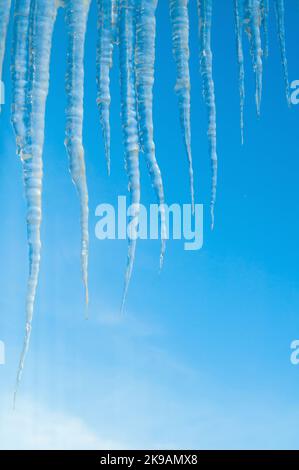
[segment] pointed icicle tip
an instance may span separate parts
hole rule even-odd
[[[216,108],[215,93],[213,75],[213,69],[211,43],[212,9],[212,0],[197,0],[199,21],[200,53],[200,65],[203,87],[203,93],[206,104],[208,116],[208,131],[209,151],[211,163],[212,178],[211,187],[211,226],[214,227],[214,207],[216,202],[217,186],[217,174],[218,168],[217,145],[216,120]]]
[[[160,218],[162,238],[161,245],[161,253],[164,257],[163,250],[163,246],[165,242],[163,235],[166,231],[166,222],[164,204],[164,190],[161,172],[156,157],[153,128],[153,94],[154,76],[155,54],[156,28],[156,16],[157,0],[138,0],[136,7],[136,37],[135,60],[135,86],[137,98],[137,104],[140,148],[144,154],[149,172],[160,208]]]
[[[132,0],[120,0],[119,23],[120,49],[119,53],[120,69],[121,99],[121,115],[125,156],[125,165],[128,178],[128,185],[130,196],[131,208],[135,213],[131,215],[138,225],[140,209],[140,183],[139,156],[139,140],[137,110],[137,104],[135,84],[135,65],[134,60],[136,29],[135,16],[134,12],[135,2]],[[130,234],[128,241],[128,248],[127,261],[124,285],[121,308],[121,313],[123,314],[128,291],[134,265],[137,239]]]
[[[190,192],[193,214],[194,212],[194,186],[193,167],[191,145],[191,120],[190,116],[191,100],[190,92],[191,88],[189,65],[189,19],[188,6],[189,0],[170,0],[169,6],[170,8],[170,16],[172,27],[172,43],[173,55],[175,60],[177,72],[177,79],[175,89],[178,97],[178,101],[181,130],[183,135],[185,148],[189,167],[189,180]]]
[[[162,238],[162,243],[160,256],[159,267],[159,274],[161,274],[164,264],[165,255],[166,249],[166,241],[165,243],[166,238],[166,236],[163,240]]]
[[[40,232],[42,212],[42,190],[43,164],[42,160],[44,140],[45,112],[49,85],[49,70],[53,28],[57,12],[55,0],[23,0],[15,3],[15,10],[13,32],[12,64],[11,68],[12,82],[12,114],[11,119],[16,137],[17,153],[22,159],[25,194],[27,209],[27,233],[29,257],[29,272],[26,301],[26,323],[24,340],[18,369],[14,394],[14,406],[16,401],[17,393],[20,384],[26,358],[29,348],[36,294],[39,277],[39,271],[41,252]],[[40,81],[39,77],[44,77]]]
[[[87,21],[89,12],[90,0],[86,0],[83,2],[78,2],[74,0],[66,0],[66,20],[68,36],[67,57],[66,88],[67,101],[66,110],[66,135],[65,144],[69,160],[69,165],[71,176],[79,197],[80,205],[81,245],[81,262],[82,278],[85,291],[85,298],[87,304],[88,302],[88,267],[89,245],[89,230],[88,226],[89,216],[88,193],[86,174],[85,160],[82,135],[83,131],[83,109],[84,87],[84,51]]]

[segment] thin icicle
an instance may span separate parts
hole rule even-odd
[[[97,48],[97,103],[100,116],[100,120],[104,142],[108,174],[110,174],[110,105],[111,101],[110,88],[110,70],[112,66],[113,52],[113,43],[117,41],[117,26],[118,4],[118,0],[97,0],[98,19],[97,20],[98,35]]]
[[[262,76],[263,72],[262,57],[262,50],[260,28],[260,6],[259,4],[260,0],[250,0],[251,4],[251,14],[252,34],[254,55],[253,58],[254,63],[254,67],[256,74],[256,105],[258,117],[260,114],[261,103],[262,93]]]
[[[283,68],[284,80],[285,88],[285,92],[288,105],[290,106],[290,91],[289,87],[288,68],[287,60],[286,56],[285,35],[285,17],[284,0],[275,0],[275,8],[277,23],[277,27],[279,39],[280,46],[281,60]]]
[[[214,209],[216,200],[217,182],[217,167],[218,163],[217,158],[217,147],[216,124],[216,107],[214,85],[212,67],[211,32],[212,16],[212,0],[197,0],[198,4],[199,23],[200,43],[200,64],[203,83],[203,91],[208,110],[208,133],[212,170],[212,178],[211,201],[210,205],[211,209],[211,227],[213,230],[214,224]]]
[[[78,193],[80,201],[81,217],[81,257],[82,273],[85,290],[86,304],[88,304],[88,248],[89,244],[88,221],[89,216],[88,197],[83,142],[82,144],[83,121],[84,74],[84,50],[86,29],[90,0],[77,1],[75,0],[67,0],[66,5],[66,19],[68,35],[67,63],[66,84],[67,101],[66,112],[66,136],[65,143],[69,159],[71,176]]]
[[[190,102],[191,104],[190,94],[191,84],[190,84],[189,61],[189,23],[188,6],[189,0],[170,0],[170,14],[172,26],[172,33],[173,53],[177,68],[177,78],[175,90],[178,96],[180,117],[181,126],[184,138],[185,148],[189,164],[189,170],[190,188],[192,207],[194,212],[194,188],[193,171],[191,145]]]
[[[262,86],[263,68],[262,59],[261,30],[261,21],[260,0],[245,0],[245,22],[249,21],[248,22],[247,32],[249,37],[250,43],[250,47],[254,71],[256,76],[256,89],[255,96],[257,115],[260,115],[261,102],[262,94]]]
[[[27,234],[29,249],[29,274],[26,305],[26,332],[18,370],[14,399],[15,401],[23,370],[30,339],[39,271],[41,246],[40,231],[42,208],[41,202],[43,165],[42,159],[44,140],[45,110],[49,84],[49,66],[53,28],[57,9],[55,0],[22,0],[17,0],[15,6],[14,35],[12,65],[13,96],[12,121],[16,135],[18,152],[23,164],[24,183],[27,206]]]
[[[155,53],[156,25],[156,20],[155,15],[157,4],[157,0],[137,0],[136,17],[136,39],[135,62],[137,102],[138,114],[139,132],[141,148],[145,155],[147,165],[157,197],[160,208],[161,230],[161,237],[162,241],[160,259],[160,268],[162,268],[165,251],[166,229],[164,198],[164,191],[161,173],[156,159],[153,132],[153,93],[154,75]]]
[[[0,0],[0,114],[1,110],[2,99],[4,99],[4,87],[2,81],[2,72],[6,41],[7,29],[10,14],[11,0]]]
[[[269,9],[269,0],[261,0],[261,24],[263,32],[264,39],[264,43],[263,54],[265,58],[267,58],[269,54],[269,46],[268,29]]]
[[[119,21],[120,1],[121,0],[110,0],[112,1],[111,12],[111,23],[112,35],[112,39],[114,44],[118,44],[119,42],[119,36],[118,38],[119,30],[119,29],[118,25]]]
[[[134,0],[121,0],[120,9],[120,68],[121,90],[121,109],[123,134],[125,150],[125,163],[129,181],[129,188],[131,196],[131,204],[134,205],[134,215],[129,223],[133,223],[137,229],[138,219],[140,208],[140,183],[139,160],[139,142],[135,86],[134,63],[135,28],[134,17]],[[136,237],[129,237],[127,264],[123,297],[122,302],[121,311],[124,310],[125,303],[133,268],[136,248]]]
[[[239,0],[234,0],[234,9],[236,30],[237,44],[237,56],[239,71],[239,85],[240,107],[240,120],[241,138],[241,142],[243,146],[244,140],[244,113],[245,91],[245,79],[244,62],[243,43],[242,39],[243,31],[243,12],[242,7]]]

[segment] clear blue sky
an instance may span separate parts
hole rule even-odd
[[[119,318],[127,246],[125,241],[100,241],[95,238],[95,207],[102,202],[116,203],[117,195],[126,195],[127,183],[121,138],[118,61],[116,53],[112,75],[112,175],[108,179],[95,99],[96,94],[95,73],[96,11],[94,3],[90,15],[86,46],[85,121],[84,139],[90,200],[90,320],[84,321],[84,297],[80,268],[79,203],[70,178],[64,143],[64,81],[66,42],[63,11],[59,12],[54,36],[44,158],[43,223],[42,229],[43,251],[31,346],[27,359],[16,412],[11,411],[12,395],[24,330],[24,311],[28,265],[21,165],[15,156],[14,136],[9,121],[10,84],[8,53],[4,65],[7,99],[0,119],[0,216],[2,221],[0,251],[1,266],[0,337],[6,343],[6,366],[0,366],[0,447],[17,447],[244,448],[298,448],[299,388],[299,368],[290,363],[290,342],[299,338],[299,189],[298,128],[299,106],[287,109],[273,9],[270,22],[270,56],[265,64],[261,119],[256,119],[254,101],[254,78],[246,42],[246,86],[245,145],[240,146],[238,79],[232,1],[215,1],[213,27],[214,73],[217,101],[219,180],[214,233],[209,232],[210,165],[206,135],[206,111],[202,98],[199,71],[196,2],[191,0],[192,140],[197,201],[205,205],[204,248],[198,252],[185,252],[181,241],[168,242],[164,270],[158,276],[159,242],[147,241],[138,242],[135,268],[129,292],[126,316]],[[167,202],[189,203],[188,171],[179,126],[176,97],[174,93],[175,71],[171,48],[171,34],[166,0],[160,0],[157,15],[157,54],[154,111],[157,155],[163,175]],[[298,44],[299,7],[296,0],[287,0],[286,37],[290,80],[299,79]],[[156,200],[142,160],[142,202],[147,204]]]

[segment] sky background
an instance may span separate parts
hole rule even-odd
[[[7,100],[0,117],[0,216],[2,223],[0,238],[0,339],[6,344],[6,364],[0,367],[0,448],[192,448],[196,449],[261,448],[298,448],[299,390],[299,368],[290,363],[290,343],[299,337],[299,189],[298,130],[299,106],[287,108],[272,0],[270,22],[270,55],[264,66],[264,82],[261,118],[256,118],[254,98],[255,80],[245,37],[246,74],[245,145],[240,146],[238,77],[232,1],[215,1],[212,37],[217,108],[219,179],[214,233],[209,230],[210,166],[206,133],[206,110],[202,98],[198,54],[198,23],[195,0],[190,0],[190,36],[192,96],[192,143],[195,177],[196,201],[205,206],[204,247],[199,252],[183,251],[183,241],[169,241],[163,271],[158,275],[159,241],[140,241],[137,248],[135,268],[129,292],[125,317],[119,315],[127,248],[126,241],[98,241],[95,236],[95,207],[102,202],[116,204],[117,196],[126,194],[127,188],[120,120],[119,62],[116,50],[111,78],[112,175],[108,179],[96,103],[95,64],[96,10],[94,1],[90,13],[86,43],[84,141],[90,202],[90,320],[85,320],[84,292],[81,280],[79,202],[69,174],[64,142],[64,131],[66,39],[63,11],[59,12],[54,34],[45,140],[42,242],[42,259],[31,344],[19,393],[16,412],[12,412],[12,396],[24,332],[26,284],[28,270],[24,195],[21,165],[15,155],[15,143],[10,121],[10,80],[9,73],[11,25],[4,68]],[[172,54],[168,2],[160,0],[157,12],[157,43],[154,109],[156,151],[163,177],[167,203],[189,203],[188,170],[180,130],[176,97],[174,90],[176,72]],[[299,79],[298,44],[299,7],[296,0],[287,0],[286,5],[286,39],[290,81]],[[142,203],[157,202],[141,155]]]

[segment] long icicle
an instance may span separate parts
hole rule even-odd
[[[0,0],[0,114],[1,112],[1,104],[3,104],[4,98],[4,86],[2,80],[2,72],[5,49],[7,30],[9,20],[11,4],[11,0]]]
[[[135,63],[137,102],[139,130],[141,149],[144,153],[154,189],[156,193],[160,209],[161,231],[161,241],[160,268],[162,269],[165,251],[166,231],[164,192],[161,173],[156,159],[153,132],[153,93],[154,75],[155,53],[156,25],[156,21],[155,14],[158,0],[137,0],[136,17],[136,38]]]
[[[135,25],[134,21],[135,15],[135,0],[121,0],[120,9],[120,69],[121,91],[121,108],[123,135],[125,150],[125,163],[129,181],[129,188],[131,196],[131,204],[134,208],[134,215],[129,223],[133,223],[135,228],[138,224],[138,220],[140,208],[140,183],[139,160],[139,143],[136,96],[135,89],[134,62],[135,30]],[[130,234],[128,245],[127,267],[125,277],[125,282],[121,310],[123,312],[133,268],[136,248],[136,238]]]
[[[269,0],[261,0],[261,24],[263,32],[264,40],[263,56],[266,58],[268,57],[269,53],[268,23],[269,13]]]
[[[247,12],[249,18],[248,31],[250,42],[250,48],[252,57],[253,67],[255,73],[256,79],[256,90],[255,95],[256,107],[257,115],[260,116],[261,103],[262,93],[262,87],[263,69],[262,58],[261,29],[260,4],[260,0],[247,0],[245,1]]]
[[[203,84],[203,91],[208,111],[208,133],[209,145],[212,169],[212,178],[211,201],[210,205],[211,209],[211,228],[214,229],[214,211],[216,199],[217,185],[217,165],[218,167],[217,150],[216,121],[216,106],[214,86],[212,66],[211,34],[212,14],[212,0],[197,0],[198,4],[199,23],[200,43],[200,65]]]
[[[85,289],[86,304],[88,304],[88,252],[89,242],[88,221],[89,217],[88,198],[84,152],[82,140],[83,126],[83,108],[84,86],[84,50],[87,21],[90,3],[90,0],[84,0],[80,1],[72,0],[67,0],[66,5],[66,19],[68,35],[67,61],[66,84],[67,103],[66,110],[66,134],[65,145],[68,153],[71,177],[79,195],[81,215],[81,261],[83,281]]]
[[[237,57],[239,72],[239,85],[240,107],[240,120],[241,140],[242,146],[244,142],[244,113],[245,91],[245,79],[244,62],[243,43],[242,39],[243,31],[243,12],[241,8],[240,0],[234,0],[234,7],[235,23],[237,43]]]
[[[26,0],[17,0],[15,7],[15,19],[12,70],[13,92],[12,121],[16,135],[18,152],[23,164],[24,183],[27,206],[27,234],[29,249],[29,274],[26,305],[26,323],[24,343],[18,370],[14,398],[15,402],[29,346],[39,272],[41,247],[40,232],[42,209],[42,183],[43,167],[42,158],[44,141],[45,111],[49,85],[49,68],[53,28],[55,23],[57,8],[55,0],[32,0],[31,4]]]
[[[275,8],[277,23],[277,27],[280,47],[281,59],[283,70],[285,88],[285,92],[288,105],[290,106],[290,91],[289,87],[288,68],[287,60],[286,56],[285,33],[285,17],[284,0],[275,0]]]
[[[113,50],[113,43],[117,41],[117,22],[118,0],[97,0],[98,19],[97,20],[98,35],[97,48],[97,58],[96,62],[97,66],[97,74],[96,78],[97,82],[97,100],[104,143],[108,174],[110,174],[110,105],[111,101],[110,88],[110,70],[112,66]]]
[[[191,88],[189,66],[189,19],[188,8],[189,0],[170,0],[170,15],[172,26],[172,33],[173,53],[177,68],[177,79],[175,89],[178,96],[179,104],[180,121],[184,139],[185,147],[189,165],[189,170],[190,190],[192,206],[194,212],[194,183],[192,157],[191,146],[191,134],[190,111],[191,102],[190,93]]]

